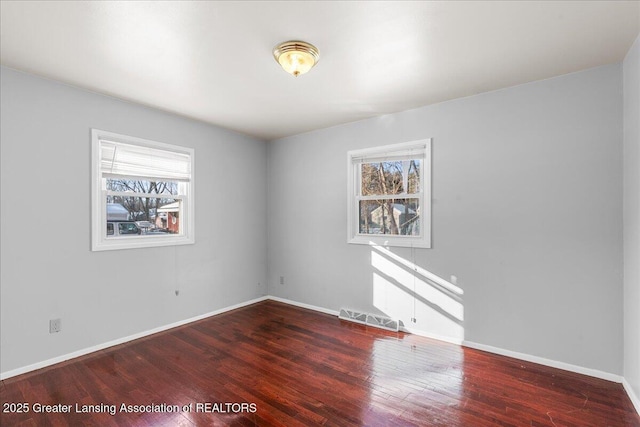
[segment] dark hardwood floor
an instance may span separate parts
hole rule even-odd
[[[3,409],[18,410],[9,403],[28,403],[28,413],[1,413],[1,426],[106,426],[113,425],[136,426],[305,426],[320,425],[343,426],[582,426],[640,426],[640,419],[620,384],[610,382],[408,334],[389,332],[341,321],[335,317],[270,301],[253,305],[3,381],[0,394]],[[68,408],[69,413],[41,412]]]

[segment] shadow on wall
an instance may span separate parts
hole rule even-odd
[[[449,282],[383,247],[371,243],[371,264],[373,268],[373,305],[387,315],[393,318],[401,320],[405,327],[418,329],[434,336],[461,342],[464,338],[464,321],[463,290],[454,284]]]

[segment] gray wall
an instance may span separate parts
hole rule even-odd
[[[640,123],[640,36],[627,55],[623,64],[624,86],[624,376],[633,389],[636,396],[640,400]]]
[[[268,147],[269,292],[273,295],[335,310],[344,307],[398,316],[405,324],[429,334],[474,342],[621,375],[622,369],[622,70],[620,64],[596,68],[573,74],[273,141]],[[346,244],[346,154],[348,150],[433,137],[433,249],[390,248],[392,256],[366,246]],[[448,281],[455,274],[464,293],[460,300],[444,294],[418,277],[414,280],[402,263],[411,262]],[[453,318],[449,306],[461,303],[464,308],[464,322]],[[418,323],[409,322],[414,314]]]
[[[622,65],[614,65],[296,136],[268,144],[215,127],[3,68],[1,72],[1,203],[0,372],[5,372],[265,295],[267,279],[270,294],[335,310],[343,306],[397,316],[409,326],[432,335],[475,342],[618,374],[623,373],[622,256]],[[196,148],[196,245],[101,252],[90,252],[90,133],[92,127]],[[390,248],[390,252],[346,243],[346,154],[348,150],[424,138],[433,137],[433,249]],[[626,259],[638,259],[638,186],[638,159],[637,90],[637,72],[638,41],[625,62],[625,150],[635,150],[635,157],[625,156]],[[638,274],[626,263],[624,376],[638,389]],[[403,259],[447,280],[455,274],[464,296],[445,295],[420,276],[408,275]],[[48,319],[62,317],[63,332],[48,334]],[[464,321],[450,315],[460,303],[464,309]]]
[[[255,298],[266,293],[266,146],[264,142],[205,124],[3,68],[1,72],[1,266],[1,338],[0,371],[4,372],[182,320]],[[99,252],[90,252],[90,131],[91,127],[194,148],[196,155],[196,245]],[[62,318],[62,333],[48,334],[48,323],[51,318]]]

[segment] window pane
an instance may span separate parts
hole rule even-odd
[[[362,195],[390,195],[403,193],[402,170],[402,162],[381,162],[379,163],[364,163],[361,165],[362,187]]]
[[[405,199],[375,200],[359,201],[359,233],[377,235],[384,234],[393,235],[420,236],[419,205],[419,199],[415,198],[407,198]]]
[[[370,163],[365,163],[361,164],[361,194],[365,196],[372,195],[391,195],[407,193],[410,194],[417,194],[420,190],[419,186],[420,174],[420,159],[415,160],[393,161]]]
[[[414,159],[409,162],[408,173],[408,189],[407,194],[418,194],[420,191],[420,183],[421,165],[422,161],[419,159]]]
[[[130,196],[118,196],[108,195],[106,199],[107,203],[106,211],[107,227],[107,236],[114,237],[121,235],[156,235],[180,233],[180,214],[182,199]]]
[[[106,178],[106,191],[130,192],[135,193],[158,194],[178,195],[178,182],[166,181],[130,180],[132,179],[120,179]]]

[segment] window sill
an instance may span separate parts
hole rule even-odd
[[[101,241],[92,243],[92,251],[122,250],[127,249],[132,249],[154,247],[175,246],[180,245],[195,244],[195,239],[191,237],[178,235],[176,236],[147,236],[125,237],[115,237],[101,240]]]
[[[425,238],[407,237],[400,237],[387,235],[383,236],[376,236],[370,235],[368,236],[362,235],[352,237],[348,241],[349,244],[356,244],[373,246],[396,247],[432,248],[429,240]]]

